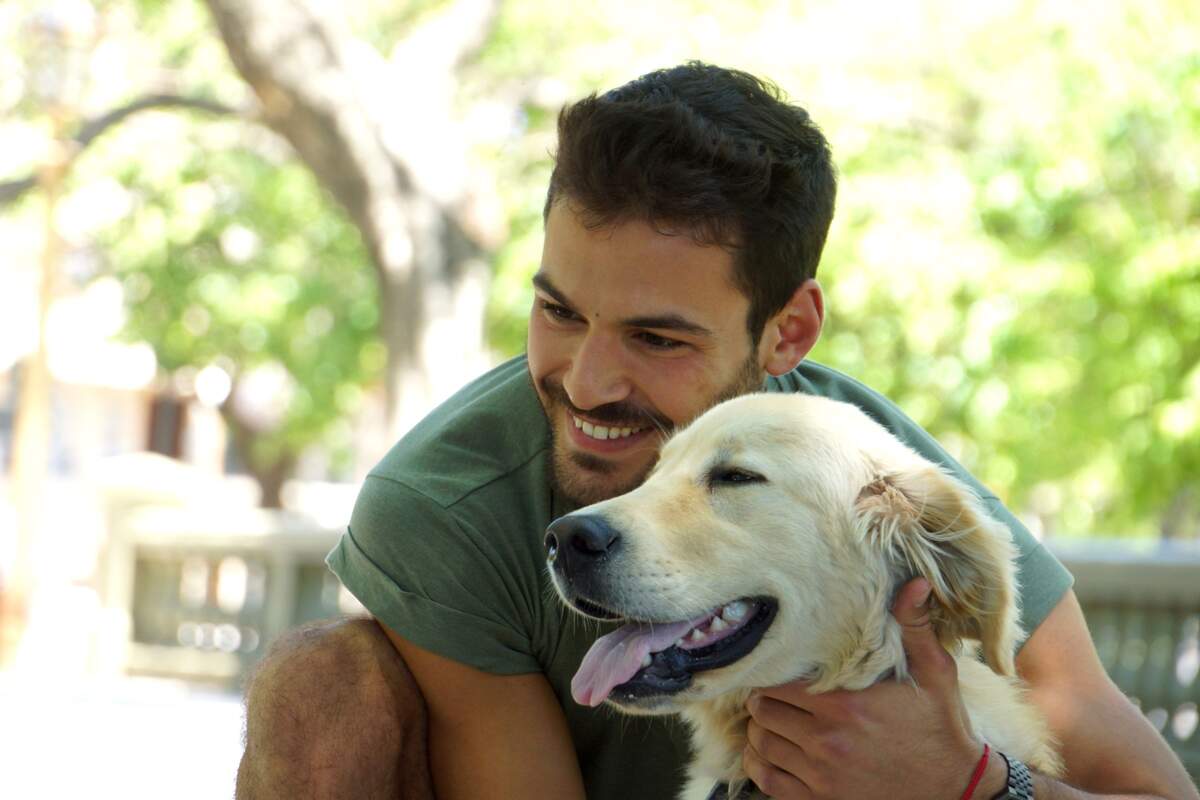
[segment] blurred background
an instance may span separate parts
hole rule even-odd
[[[275,634],[299,621],[356,609],[321,563],[346,521],[358,481],[404,430],[465,381],[522,349],[556,114],[563,102],[693,57],[771,77],[825,129],[841,174],[838,209],[819,276],[828,294],[829,325],[813,356],[881,390],[934,434],[1070,565],[1105,664],[1197,773],[1200,609],[1200,9],[1192,0],[921,2],[445,0],[93,0],[6,0],[0,4],[0,791],[6,797],[230,797],[241,746],[240,684]]]

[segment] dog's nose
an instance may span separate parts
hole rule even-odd
[[[578,515],[572,514],[560,518],[549,525],[545,542],[547,557],[552,562],[560,557],[571,558],[595,559],[612,553],[619,544],[620,538],[618,533],[603,517],[596,515]]]

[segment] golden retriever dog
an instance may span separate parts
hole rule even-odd
[[[889,611],[896,590],[917,575],[929,580],[934,631],[957,660],[961,692],[977,735],[1042,772],[1059,775],[1062,768],[1044,721],[1026,699],[1014,671],[1014,649],[1020,640],[1013,544],[1008,528],[991,517],[971,489],[913,451],[851,404],[808,395],[753,394],[719,404],[670,439],[645,484],[627,494],[580,509],[551,523],[546,538],[549,571],[561,599],[579,615],[627,623],[596,641],[572,682],[575,701],[594,706],[607,702],[627,714],[681,714],[691,726],[694,756],[683,797],[705,799],[716,783],[726,782],[733,797],[748,783],[741,767],[748,712],[743,708],[751,690],[807,678],[813,692],[865,688],[882,679],[909,680],[899,626]]]

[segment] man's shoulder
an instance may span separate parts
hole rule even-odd
[[[524,356],[505,362],[472,381],[431,412],[397,442],[371,473],[370,477],[400,483],[447,508],[481,487],[500,481],[522,470],[543,456],[549,441],[545,418],[529,377]]]
[[[801,393],[821,396],[854,404],[889,428],[896,418],[904,418],[903,414],[897,406],[881,394],[854,378],[831,367],[809,360],[804,360],[793,370],[780,376],[772,376],[767,379],[765,389],[770,392]]]

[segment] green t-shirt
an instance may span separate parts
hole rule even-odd
[[[572,510],[549,489],[550,432],[522,356],[504,363],[465,387],[408,433],[366,478],[346,533],[327,559],[332,571],[375,617],[418,646],[493,674],[545,673],[564,710],[589,797],[593,800],[676,797],[687,756],[687,734],[683,724],[670,717],[625,717],[605,707],[592,709],[573,702],[569,682],[595,638],[616,626],[582,621],[565,613],[550,585],[544,564],[543,531],[553,519]],[[1032,631],[1071,585],[1070,575],[992,495],[971,478],[932,438],[883,397],[838,372],[806,360],[791,374],[767,380],[767,391],[806,392],[854,403],[925,457],[945,465],[977,490],[995,515],[1013,529],[1018,545],[1024,628]]]

